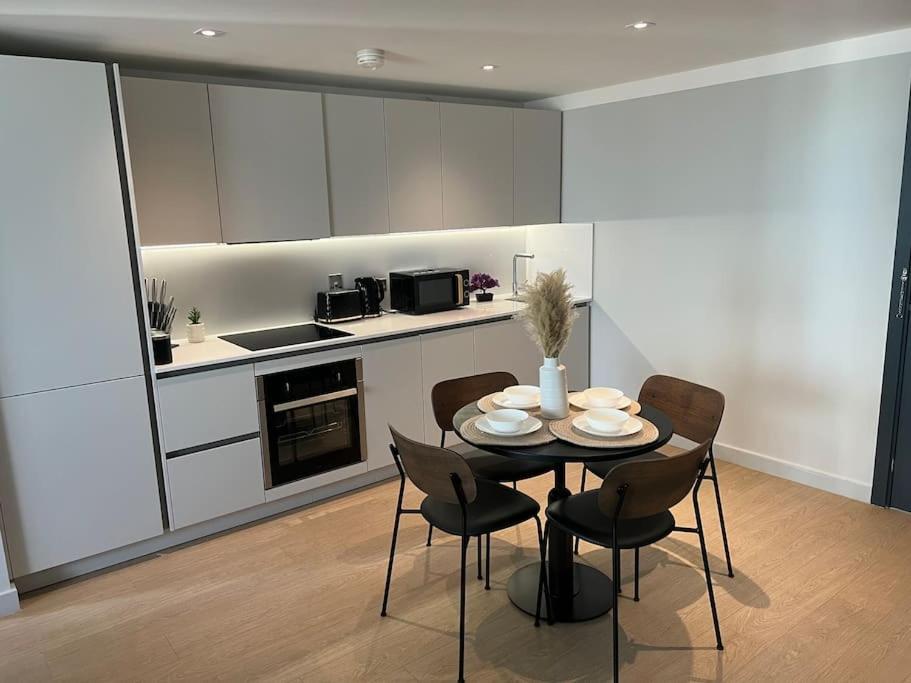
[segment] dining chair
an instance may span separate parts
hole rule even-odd
[[[447,433],[454,431],[453,418],[459,409],[488,395],[518,384],[516,377],[508,372],[491,372],[447,380],[437,383],[431,390],[431,403],[435,420],[441,431],[440,446],[444,447]],[[512,482],[515,489],[516,482],[551,472],[553,467],[545,463],[496,455],[476,448],[461,452],[476,477],[487,481],[500,482]],[[490,540],[489,535],[486,540],[487,559],[485,588],[489,589]],[[481,579],[481,546],[478,538],[478,579]],[[433,525],[428,528],[427,545],[431,546]]]
[[[647,460],[631,460],[615,465],[607,474],[599,489],[573,495],[553,502],[547,507],[544,540],[545,549],[552,524],[586,541],[612,550],[612,579],[614,591],[613,618],[613,680],[617,682],[619,674],[619,617],[620,553],[622,549],[638,549],[661,540],[674,532],[696,533],[698,537],[718,651],[723,648],[698,499],[698,493],[709,463],[707,453],[711,443],[710,438],[695,447],[673,456]],[[678,527],[670,509],[684,499],[691,490],[695,515],[695,527]],[[539,600],[536,619],[540,619],[540,595],[547,579],[542,569],[539,580]]]
[[[721,422],[725,401],[723,394],[714,389],[670,376],[656,375],[650,377],[643,383],[638,399],[640,403],[657,408],[669,416],[673,425],[674,433],[696,443],[709,442],[708,460],[711,473],[702,475],[705,479],[712,480],[729,578],[734,576],[729,547],[713,448],[713,443]],[[589,471],[602,478],[615,466],[616,462],[593,462],[586,464],[583,470],[580,491],[585,491],[586,475]],[[659,450],[637,457],[637,459],[646,458],[665,457],[681,450],[673,446],[667,446]],[[634,566],[635,577],[634,600],[639,600],[639,559],[637,551]],[[579,539],[576,539],[575,552],[579,550]]]
[[[515,526],[531,519],[536,520],[541,562],[544,557],[544,543],[538,503],[528,495],[497,483],[477,478],[461,455],[449,449],[424,444],[407,438],[390,426],[393,442],[390,449],[400,476],[400,482],[381,615],[386,617],[400,517],[404,514],[421,514],[428,523],[445,532],[461,538],[460,616],[459,629],[459,681],[464,681],[464,652],[466,596],[466,568],[467,550],[471,537],[484,535]],[[406,477],[426,495],[418,509],[402,508]],[[549,588],[545,582],[543,590],[550,606]]]

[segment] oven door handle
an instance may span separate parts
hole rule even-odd
[[[273,410],[277,413],[327,402],[348,397],[355,396],[359,393],[357,388],[351,388],[331,393],[273,405]]]

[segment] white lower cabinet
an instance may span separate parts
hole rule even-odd
[[[583,306],[576,309],[578,316],[567,346],[561,357],[561,361],[567,369],[567,385],[570,390],[576,390],[588,388],[590,383],[590,306]]]
[[[474,328],[468,328],[421,335],[421,359],[424,403],[423,409],[424,417],[424,435],[426,443],[440,445],[440,429],[434,417],[431,401],[431,392],[434,386],[441,381],[475,374]],[[451,432],[447,434],[446,445],[454,445],[462,442],[455,434]]]
[[[159,381],[159,398],[165,447],[166,452],[178,451],[260,431],[253,364],[245,365],[166,378]]]
[[[175,529],[184,527],[264,503],[265,498],[260,440],[255,438],[244,441],[168,459],[167,466],[173,520]]]
[[[391,440],[389,425],[393,426],[404,435],[419,441],[424,441],[424,406],[421,364],[421,341],[418,336],[404,339],[373,343],[363,347],[363,359],[368,465],[370,471],[393,463],[389,447]]]
[[[15,578],[144,540],[162,534],[162,517],[145,378],[137,377],[0,399],[0,499],[12,573]]]
[[[477,373],[504,371],[512,373],[520,384],[528,384],[537,385],[539,380],[539,369],[542,363],[542,354],[536,345],[529,336],[522,321],[517,318],[503,321],[481,325],[475,328],[475,361]]]

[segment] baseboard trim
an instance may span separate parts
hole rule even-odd
[[[18,592],[14,583],[11,583],[9,588],[0,592],[0,617],[8,616],[18,611],[20,607]]]
[[[768,474],[786,479],[860,501],[870,503],[872,483],[855,480],[770,456],[715,442],[714,453],[718,459],[726,461]]]
[[[257,523],[272,517],[397,476],[397,471],[393,464],[352,477],[221,517],[177,530],[128,546],[28,575],[16,577],[17,588],[22,594],[124,564],[147,559],[176,546],[194,542],[252,523]]]

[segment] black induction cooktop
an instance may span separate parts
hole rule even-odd
[[[292,326],[266,329],[252,332],[224,335],[218,337],[223,340],[241,347],[250,351],[258,351],[313,342],[352,336],[352,333],[313,323]]]

